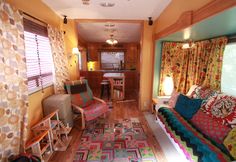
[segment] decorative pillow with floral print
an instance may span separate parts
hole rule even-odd
[[[208,98],[214,96],[217,92],[213,90],[208,87],[205,87],[199,86],[195,88],[191,95],[192,98],[199,99],[207,100]]]
[[[203,108],[206,113],[209,114],[219,122],[225,125],[232,125],[236,123],[236,99],[235,97],[222,94],[218,94],[220,95],[217,95],[208,100],[208,101]]]
[[[228,151],[232,156],[235,160],[236,158],[236,128],[233,128],[228,134],[224,140],[224,142],[223,142],[225,147],[226,147]]]

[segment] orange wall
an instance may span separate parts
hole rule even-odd
[[[155,28],[155,33],[157,33],[176,22],[182,13],[186,11],[192,10],[196,10],[200,8],[208,3],[212,1],[213,0],[172,0],[172,1],[160,16],[155,22],[154,24]]]
[[[77,36],[77,32],[75,26],[74,20],[68,20],[68,24],[64,26],[62,19],[57,15],[47,6],[40,0],[30,0],[30,2],[25,0],[7,0],[8,3],[20,10],[38,19],[42,20],[42,21],[60,29],[67,32],[64,36],[65,44],[65,53],[67,54],[71,54],[72,48],[77,46],[78,39]],[[43,99],[50,95],[54,94],[54,91],[52,86],[47,88],[46,88],[43,93],[39,91],[30,95],[29,98],[28,119],[29,128],[28,129],[38,121],[43,117],[42,102]],[[75,79],[79,77],[78,75],[79,75],[76,68],[78,67],[77,63],[75,64],[74,60],[78,61],[77,60],[75,55],[71,60],[67,60],[73,63],[71,68],[70,64],[68,65],[71,79]],[[28,134],[31,135],[31,133],[29,130]]]
[[[66,54],[72,57],[68,57],[68,63],[69,61],[68,69],[69,67],[70,78],[71,80],[75,80],[79,78],[78,58],[78,56],[73,54],[72,53],[72,48],[77,47],[78,47],[78,37],[77,32],[76,25],[74,20],[68,20],[68,23],[62,25],[62,30],[66,31],[65,32],[64,37],[66,50]]]
[[[151,105],[151,91],[152,85],[151,87],[152,81],[152,73],[153,55],[153,43],[152,39],[154,26],[149,26],[147,21],[145,21],[143,27],[142,39],[141,46],[141,56],[140,79],[140,93],[139,106],[141,110],[146,110],[150,109]]]

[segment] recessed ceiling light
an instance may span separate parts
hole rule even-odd
[[[106,2],[102,2],[101,4],[100,2],[100,6],[105,7],[111,7],[115,6],[115,3]]]

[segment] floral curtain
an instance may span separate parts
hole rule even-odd
[[[159,91],[159,95],[164,95],[164,90],[163,92],[164,86],[163,82],[165,78],[165,77],[169,75],[173,77],[174,83],[174,88],[178,91],[183,91],[185,87],[185,85],[183,81],[186,80],[187,65],[186,63],[188,59],[187,51],[183,50],[182,49],[182,43],[170,42],[164,42],[162,47],[162,52],[161,69]]]
[[[27,115],[28,103],[28,94],[27,81],[25,55],[24,50],[23,21],[23,17],[17,9],[11,7],[8,3],[7,4],[4,0],[0,0],[0,54],[0,161],[7,161],[7,158],[12,155],[15,155],[24,150],[24,145],[26,138]]]
[[[196,42],[194,47],[189,49],[182,49],[183,43],[167,42],[163,42],[162,56],[161,71],[160,82],[159,95],[164,95],[163,88],[163,82],[164,78],[168,75],[172,75],[174,82],[174,88],[178,91],[184,93],[188,91],[191,86],[195,84],[208,86],[213,89],[220,90],[221,78],[222,62],[224,49],[227,42],[227,37],[221,37],[215,39],[207,40]]]
[[[224,50],[228,40],[226,37],[222,37],[220,38],[212,39],[210,43],[209,47],[207,51],[208,59],[206,71],[206,77],[203,83],[204,85],[208,85],[209,86],[213,89],[220,90],[221,80],[222,65],[223,57]]]
[[[63,93],[64,93],[64,84],[66,80],[69,80],[69,76],[68,65],[67,55],[65,54],[64,41],[63,33],[57,29],[52,27],[53,26],[48,25],[48,36],[50,41],[53,58],[55,72],[54,75],[54,89],[56,94]]]

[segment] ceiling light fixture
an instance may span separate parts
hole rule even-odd
[[[182,45],[182,49],[186,49],[193,48],[195,45],[193,41],[191,40],[188,41]]]
[[[112,37],[115,36],[111,34],[109,39],[106,40],[106,44],[107,43],[111,45],[114,45],[118,43],[118,41]]]
[[[90,0],[82,0],[83,5],[89,5],[90,4]]]
[[[106,2],[102,2],[101,4],[100,2],[100,6],[105,7],[114,7],[115,5],[115,3]]]
[[[105,24],[106,29],[107,28],[110,28],[115,27],[115,24],[111,23],[109,23],[109,22]]]

